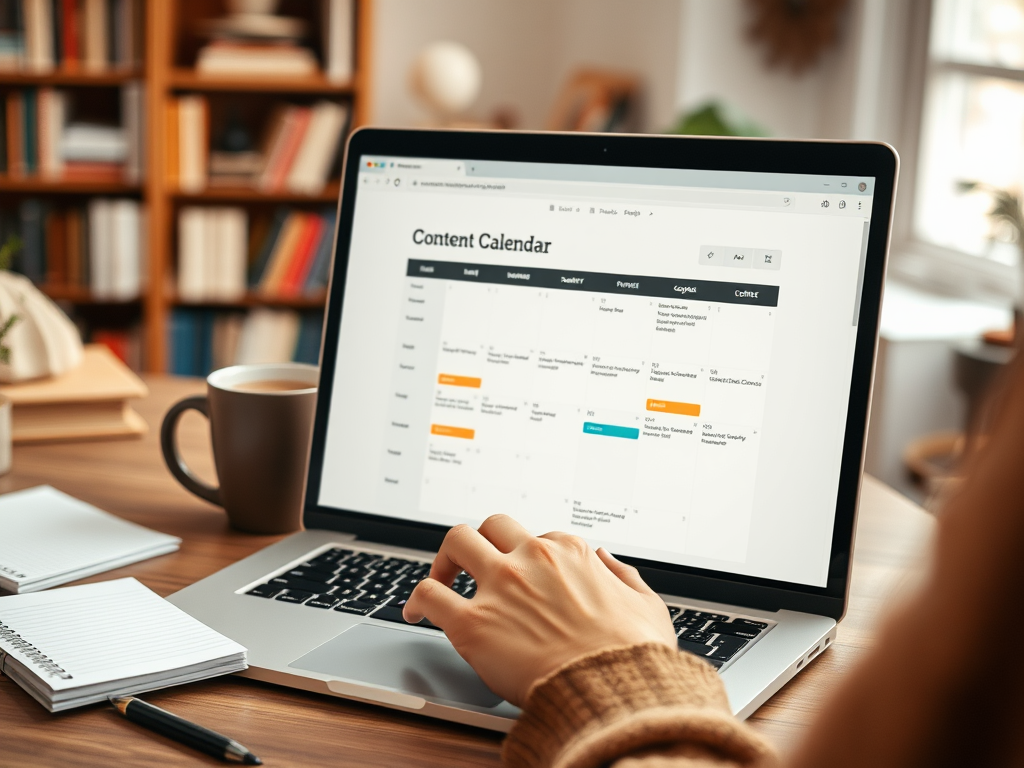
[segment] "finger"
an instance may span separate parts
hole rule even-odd
[[[487,572],[489,566],[495,565],[501,555],[495,547],[476,530],[464,523],[451,528],[445,538],[432,565],[430,577],[448,586],[452,584],[455,578],[464,569],[478,580]]]
[[[407,622],[415,624],[425,617],[437,626],[443,628],[456,625],[469,604],[469,600],[459,595],[439,581],[429,578],[417,584],[403,610],[403,616]]]
[[[656,594],[643,580],[636,568],[618,560],[612,554],[602,547],[597,550],[597,555],[613,574],[628,586],[643,594]]]
[[[533,536],[524,527],[511,517],[503,514],[496,514],[487,518],[478,529],[481,535],[493,544],[500,552],[508,553]]]

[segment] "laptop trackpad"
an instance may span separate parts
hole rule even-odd
[[[503,700],[488,689],[469,665],[459,655],[443,635],[422,633],[370,624],[358,624],[291,663],[292,667],[386,687],[412,694],[481,707],[494,707]]]

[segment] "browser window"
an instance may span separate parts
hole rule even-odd
[[[622,555],[816,586],[826,584],[873,190],[872,178],[396,158],[362,158],[360,168],[334,381],[329,410],[319,502],[324,506],[443,525],[478,523],[495,512],[510,514],[535,533],[565,530]]]

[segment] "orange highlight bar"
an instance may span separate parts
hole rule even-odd
[[[473,439],[475,435],[475,430],[471,429],[435,424],[431,424],[431,434],[436,435],[453,437],[465,439]]]
[[[438,377],[438,383],[446,385],[474,388],[480,388],[482,382],[481,378],[463,376],[441,373]]]
[[[648,411],[662,412],[695,417],[700,416],[701,406],[696,404],[648,399],[646,407]]]

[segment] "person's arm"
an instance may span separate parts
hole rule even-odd
[[[1018,352],[1018,359],[1004,380],[991,421],[994,430],[982,449],[968,463],[965,480],[941,511],[931,575],[918,596],[888,621],[873,650],[845,679],[809,733],[807,741],[794,757],[794,768],[811,768],[815,766],[891,768],[914,766],[1024,766],[1024,659],[1018,645],[1024,633],[1024,355]]]
[[[772,753],[763,741],[731,715],[724,688],[715,670],[706,662],[679,651],[666,607],[632,567],[620,562],[604,550],[593,551],[581,538],[557,532],[536,538],[509,517],[499,515],[487,519],[478,531],[464,525],[451,529],[434,562],[430,576],[418,585],[405,608],[406,619],[415,622],[425,616],[444,629],[454,646],[494,692],[524,709],[504,745],[504,759],[508,766],[632,767],[750,766],[772,761]],[[463,569],[478,582],[475,598],[468,600],[448,588]]]

